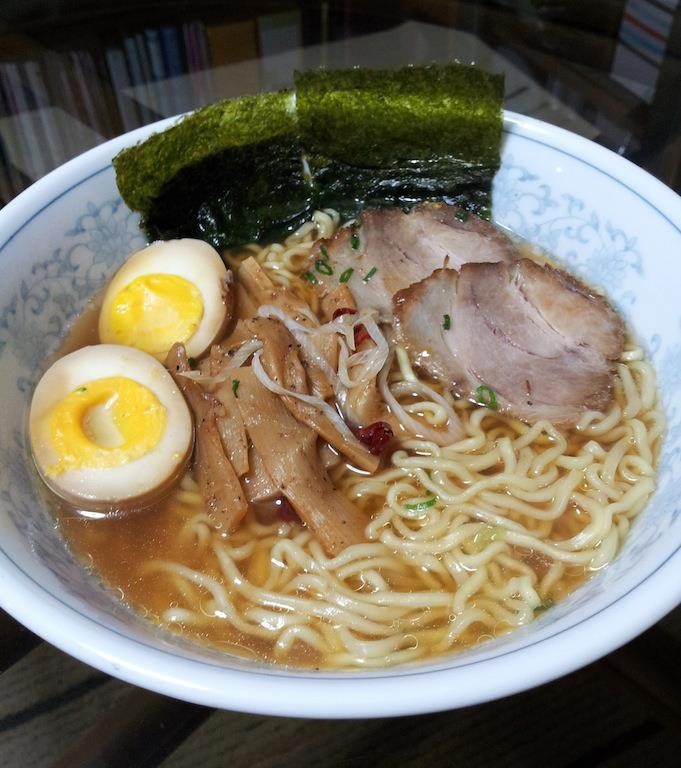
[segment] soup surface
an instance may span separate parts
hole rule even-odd
[[[449,387],[417,372],[404,348],[392,340],[388,326],[375,324],[387,341],[385,358],[376,363],[379,345],[370,332],[358,339],[356,322],[346,370],[349,382],[340,413],[364,406],[366,398],[376,395],[391,435],[375,472],[360,469],[321,438],[317,445],[319,462],[331,482],[364,517],[365,541],[329,553],[280,492],[252,501],[242,522],[232,531],[208,510],[191,469],[169,496],[151,508],[119,516],[85,517],[56,504],[58,523],[68,543],[123,600],[152,621],[197,640],[241,656],[307,668],[377,667],[443,655],[500,635],[529,622],[611,561],[654,488],[656,459],[663,429],[653,370],[631,336],[614,366],[613,397],[604,413],[586,408],[574,427],[557,426],[545,418],[530,424],[497,409],[493,390],[478,402],[451,395]],[[307,304],[321,327],[329,323],[313,282],[307,279],[310,255],[319,238],[330,238],[339,224],[334,212],[322,212],[283,243],[226,254],[236,274],[238,300],[243,264],[254,262],[275,286]],[[96,342],[96,300],[66,341],[66,351]],[[253,316],[249,302],[236,302],[241,320]],[[195,379],[210,389],[210,374],[199,369]],[[234,396],[239,397],[239,372],[229,376]],[[371,316],[358,313],[372,332]]]

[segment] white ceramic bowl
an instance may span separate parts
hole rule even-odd
[[[0,212],[0,391],[3,403],[0,430],[0,603],[18,620],[60,649],[116,677],[175,697],[212,706],[266,714],[320,717],[362,717],[411,714],[469,705],[516,692],[561,676],[616,648],[650,626],[681,601],[681,268],[681,199],[652,177],[614,154],[564,131],[519,115],[506,114],[503,164],[494,184],[494,211],[497,222],[548,250],[592,283],[603,286],[633,327],[656,363],[668,423],[657,493],[632,530],[617,560],[530,626],[482,646],[436,662],[372,672],[318,673],[286,671],[217,654],[175,639],[126,611],[64,548],[40,496],[26,448],[26,411],[32,388],[78,312],[127,254],[145,243],[136,219],[120,200],[110,160],[122,148],[171,123],[165,120],[94,148],[40,180]]]

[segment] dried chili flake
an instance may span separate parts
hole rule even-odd
[[[385,449],[393,438],[393,431],[389,424],[383,421],[378,421],[356,430],[356,435],[360,441],[368,447],[371,454],[376,455],[380,455]]]

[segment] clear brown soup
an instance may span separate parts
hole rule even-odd
[[[148,570],[148,562],[159,559],[180,563],[194,570],[204,572],[225,585],[225,580],[209,550],[194,537],[183,535],[182,531],[197,510],[183,501],[181,493],[177,490],[157,505],[135,513],[113,518],[95,519],[84,517],[58,503],[54,504],[54,513],[60,529],[69,546],[83,562],[133,609],[155,623],[165,625],[162,616],[167,609],[180,605],[182,596],[176,582],[166,573]],[[225,621],[215,620],[198,624],[176,621],[170,628],[186,637],[244,657],[277,662],[290,666],[321,668],[329,666],[327,659],[304,643],[296,641],[283,659],[275,655],[273,643],[259,638],[245,635]],[[60,356],[86,345],[98,343],[97,324],[99,302],[96,297],[76,323],[60,351]],[[591,574],[584,566],[566,566],[561,576],[552,586],[541,610],[570,593]],[[550,537],[554,540],[569,539],[590,523],[588,515],[572,505],[553,525]],[[487,625],[472,623],[455,642],[455,649],[463,648],[508,631],[510,627],[501,620],[491,632]],[[255,549],[253,556],[239,564],[248,581],[256,585],[264,584],[271,564],[264,558],[262,549]],[[512,546],[511,554],[533,570],[539,581],[546,573],[551,561],[542,554]],[[406,592],[423,590],[423,582],[408,572],[383,574],[390,587]],[[383,502],[374,496],[359,502],[368,517],[379,512]],[[568,450],[576,449],[591,438],[572,429],[568,436]],[[531,529],[536,521],[510,511],[509,517],[516,519]],[[365,587],[360,576],[350,583],[359,591]],[[229,541],[246,541],[244,532],[238,531]],[[342,480],[341,475],[351,469],[335,468],[335,480]],[[244,607],[244,599],[233,595],[236,609]],[[300,530],[299,524],[293,524],[290,536]],[[226,535],[216,531],[212,535],[226,540]],[[453,579],[449,586],[453,593],[457,588]],[[256,517],[256,510],[249,510],[249,516]]]

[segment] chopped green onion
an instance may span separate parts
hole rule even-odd
[[[333,269],[327,261],[319,259],[315,263],[315,269],[319,272],[325,275],[333,275]]]
[[[351,246],[354,250],[358,250],[360,246],[360,240],[358,235],[354,233],[351,236],[350,243],[351,241]]]
[[[354,268],[348,268],[340,275],[339,282],[342,283],[347,283],[350,279],[352,275],[354,272]]]
[[[328,250],[324,244],[319,245],[319,250],[325,260],[329,260],[329,255]]]
[[[232,382],[232,391],[236,399],[237,397],[238,399],[238,390],[240,383],[241,382],[237,379],[233,379]]]
[[[404,507],[409,510],[416,511],[422,511],[427,509],[431,507],[438,501],[438,496],[433,495],[426,499],[411,503],[404,503]]]
[[[310,284],[314,285],[318,284],[318,281],[315,275],[311,272],[305,272],[304,277]]]
[[[463,210],[458,210],[455,214],[455,218],[460,221],[463,222],[468,221],[466,220],[470,217],[467,211]]]
[[[83,386],[79,387],[74,391],[79,392],[83,392],[87,391],[87,387]]]
[[[377,271],[377,269],[374,265],[371,269],[363,279],[363,282],[366,283],[374,276]]]
[[[493,389],[486,385],[480,385],[475,391],[474,395],[476,403],[489,408],[492,410],[498,410],[498,405],[496,395]]]
[[[451,318],[449,314],[444,314],[443,317],[443,321],[442,326],[444,330],[450,330],[451,326]]]

